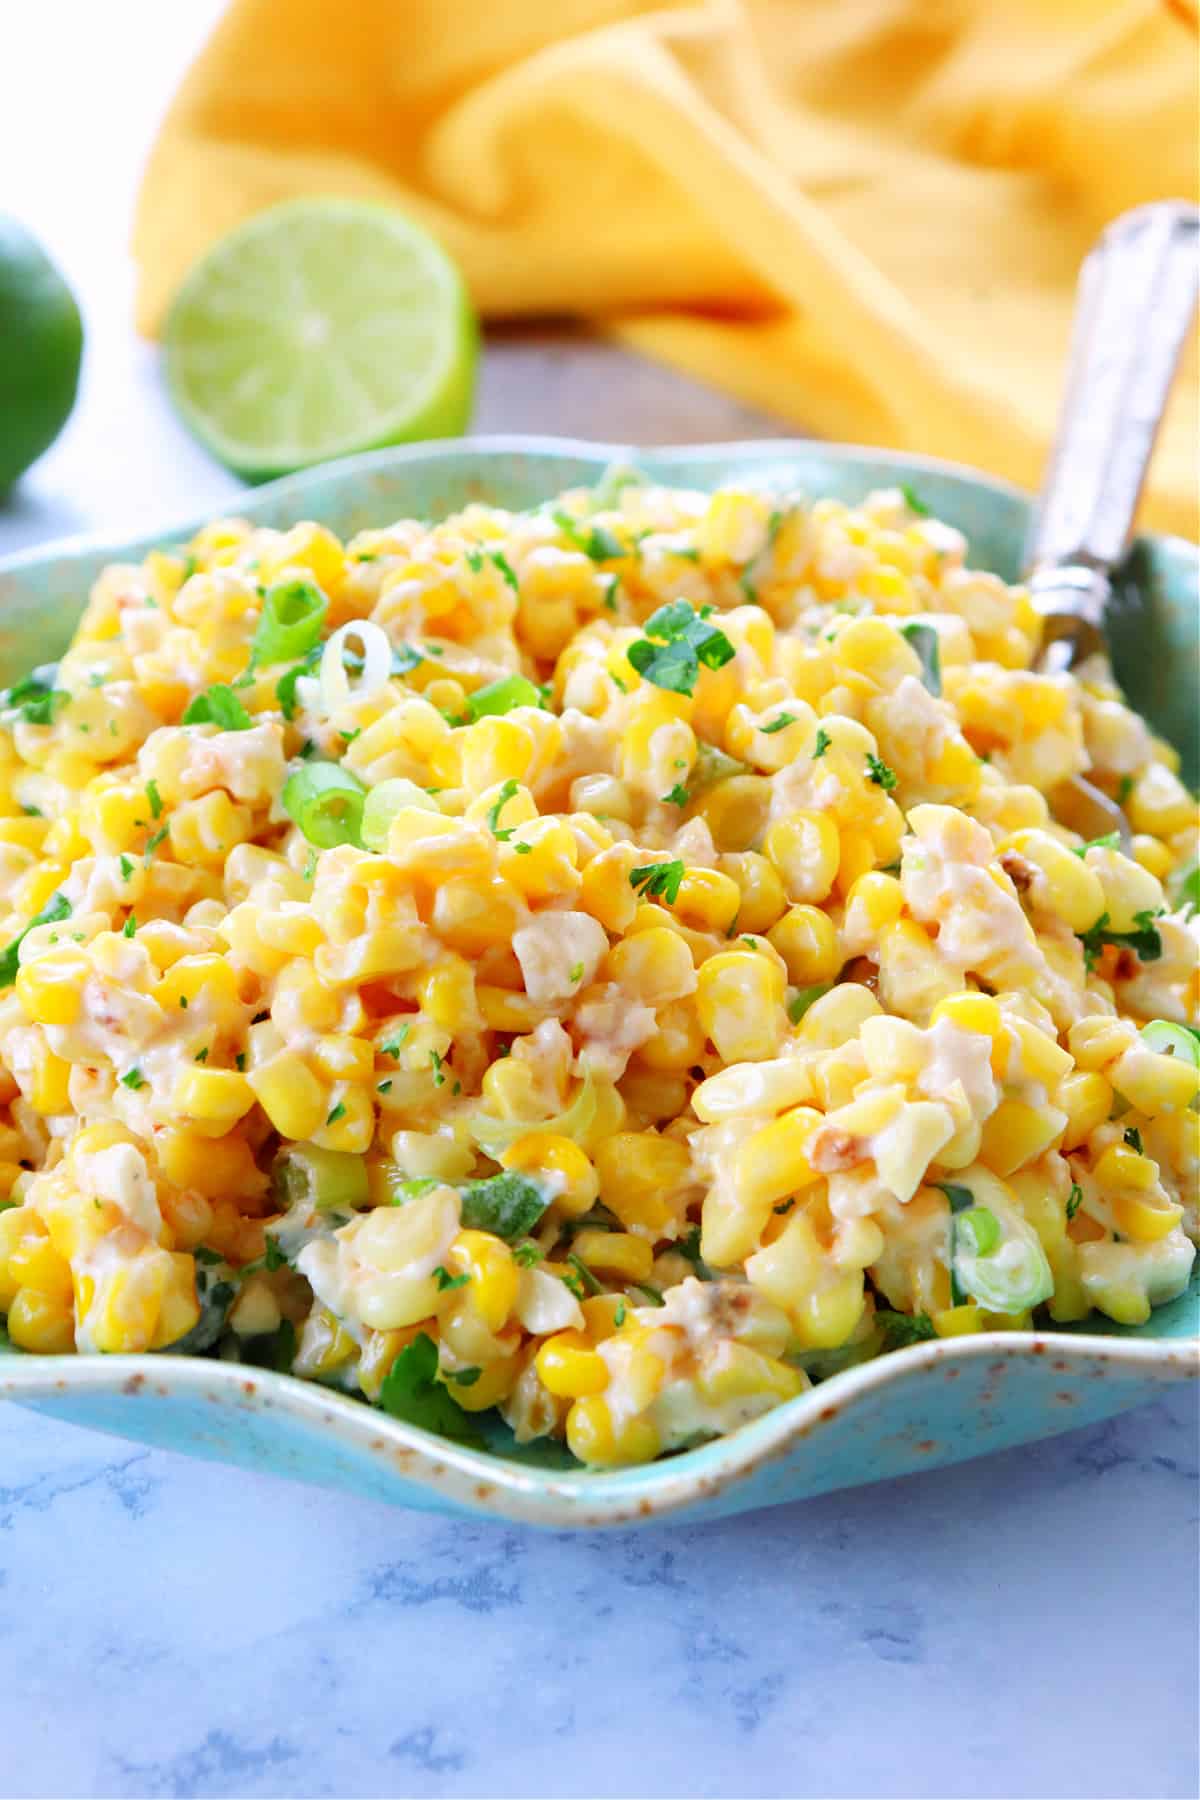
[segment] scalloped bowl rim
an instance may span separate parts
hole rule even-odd
[[[649,1466],[636,1496],[628,1491],[628,1471],[547,1470],[452,1443],[327,1387],[253,1366],[169,1354],[53,1357],[21,1354],[0,1358],[0,1395],[18,1402],[51,1402],[67,1393],[106,1396],[174,1393],[236,1409],[276,1410],[369,1459],[385,1457],[406,1479],[453,1503],[533,1524],[574,1527],[627,1523],[677,1512],[723,1492],[786,1453],[828,1419],[922,1370],[989,1357],[1013,1362],[1053,1353],[1068,1364],[1101,1364],[1173,1378],[1200,1377],[1200,1335],[1170,1338],[1118,1337],[1072,1332],[992,1332],[937,1340],[895,1350],[830,1377],[730,1434]],[[415,462],[434,463],[468,454],[573,457],[592,462],[664,458],[700,466],[719,457],[765,463],[808,454],[843,463],[858,460],[952,476],[1010,499],[1029,503],[1027,492],[967,465],[907,452],[802,439],[743,440],[695,445],[634,446],[541,435],[507,434],[378,449],[274,480],[239,495],[240,511],[252,515],[262,500],[284,499],[335,473],[340,481]],[[151,533],[130,529],[119,534],[80,534],[0,558],[0,575],[68,557],[119,551]],[[199,516],[153,528],[152,536],[169,542],[195,531],[218,512],[215,506]],[[1194,557],[1197,547],[1160,536]]]

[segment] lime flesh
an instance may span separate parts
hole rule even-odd
[[[262,212],[217,243],[188,274],[170,310],[165,331],[167,377],[172,397],[191,430],[222,463],[243,476],[265,478],[382,445],[461,434],[470,416],[477,357],[478,329],[461,276],[437,242],[403,215],[379,204],[303,199]]]
[[[62,429],[74,405],[80,368],[83,336],[79,311],[68,286],[35,239],[16,221],[0,215],[0,496],[49,447]]]

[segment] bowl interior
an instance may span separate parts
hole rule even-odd
[[[611,462],[634,463],[654,480],[706,489],[749,479],[778,490],[792,488],[857,502],[874,488],[905,483],[933,513],[965,531],[972,565],[1016,580],[1030,518],[1030,501],[1015,489],[970,470],[884,451],[801,442],[731,444],[654,450],[521,437],[378,451],[247,491],[235,510],[263,524],[285,528],[300,518],[315,518],[343,536],[403,516],[437,518],[476,500],[524,509],[569,486],[592,483]],[[1138,539],[1123,573],[1112,636],[1117,674],[1131,701],[1180,749],[1190,781],[1200,773],[1195,702],[1200,685],[1197,548],[1178,539]],[[32,666],[53,660],[66,646],[94,578],[111,561],[138,561],[150,548],[180,542],[206,521],[199,518],[134,539],[77,541],[21,554],[0,564],[0,680],[11,681]],[[1095,1319],[1067,1329],[1074,1335],[1177,1341],[1195,1337],[1200,1326],[1200,1280],[1194,1278],[1188,1292],[1134,1329]],[[561,1446],[540,1443],[519,1450],[504,1427],[484,1426],[489,1450],[522,1467],[564,1471],[575,1466]],[[702,1448],[671,1460],[672,1469],[706,1454]],[[820,1390],[830,1394],[847,1378],[834,1376]]]

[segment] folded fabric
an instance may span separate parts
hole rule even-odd
[[[368,197],[398,204],[434,232],[462,266],[481,313],[495,318],[565,311],[821,436],[909,448],[967,462],[1034,488],[1039,481],[1057,406],[1078,265],[1107,220],[1138,202],[1197,193],[1196,15],[1190,0],[729,0],[501,0],[235,0],[175,97],[149,161],[134,230],[140,327],[154,334],[188,265],[214,239],[254,210],[303,192]],[[1144,516],[1159,527],[1196,535],[1197,360],[1194,337],[1157,453]]]

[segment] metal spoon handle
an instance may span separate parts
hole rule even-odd
[[[1162,412],[1200,289],[1200,210],[1186,202],[1172,201],[1148,204],[1119,217],[1106,231],[1084,263],[1080,278],[1065,397],[1026,561],[1031,576],[1048,578],[1054,570],[1077,570],[1078,609],[1089,615],[1089,587],[1100,604],[1094,625],[1101,626],[1105,581],[1088,582],[1089,570],[1102,577],[1120,558],[1127,542]]]

